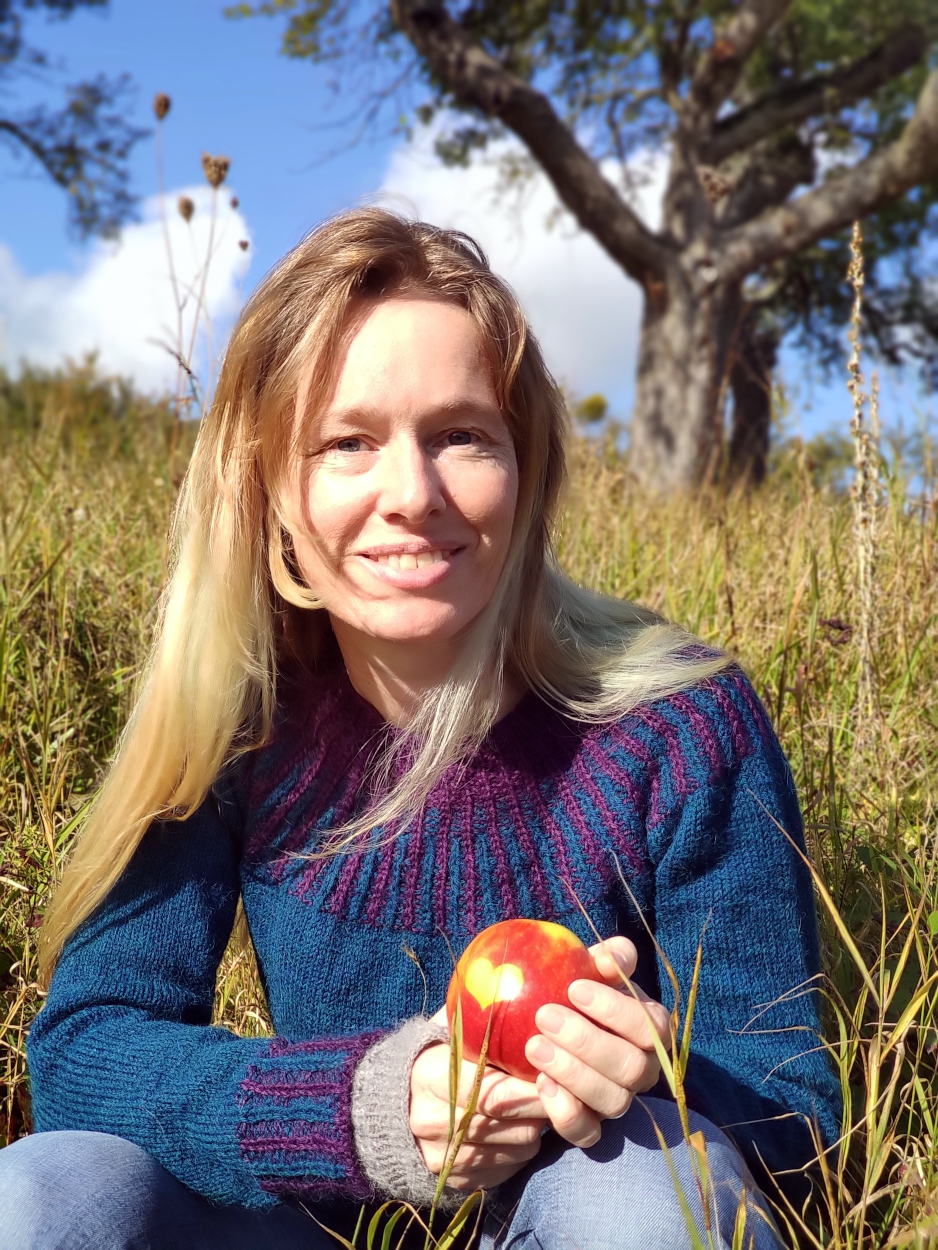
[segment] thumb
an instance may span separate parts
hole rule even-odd
[[[593,957],[597,970],[606,982],[619,988],[624,987],[623,974],[629,978],[634,974],[638,960],[637,949],[631,940],[622,935],[616,935],[591,947],[589,952]]]

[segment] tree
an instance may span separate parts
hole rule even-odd
[[[461,163],[496,139],[513,133],[551,181],[562,204],[644,291],[644,312],[632,430],[633,462],[642,478],[664,490],[694,484],[728,456],[736,472],[761,477],[768,445],[770,377],[781,337],[800,333],[829,357],[847,309],[845,228],[857,218],[868,218],[868,321],[880,348],[893,359],[915,356],[934,367],[938,342],[938,298],[921,273],[923,238],[938,231],[938,70],[928,73],[938,22],[934,0],[743,0],[465,0],[390,0],[364,12],[357,0],[270,0],[265,5],[235,5],[234,13],[289,14],[285,52],[360,67],[366,45],[395,66],[369,98],[369,111],[408,82],[427,92],[414,111],[419,120],[447,126],[436,143],[442,159]],[[669,158],[660,229],[650,230],[631,206],[628,193],[643,155],[666,148]],[[733,437],[723,447],[723,409],[728,393],[734,400]]]
[[[125,117],[129,80],[125,75],[112,80],[102,75],[67,87],[65,105],[57,110],[41,105],[19,113],[8,113],[4,107],[11,83],[28,75],[43,74],[49,67],[47,55],[26,43],[22,29],[27,12],[43,10],[51,17],[65,19],[80,7],[106,7],[108,0],[0,0],[0,88],[4,89],[0,110],[0,137],[16,156],[34,160],[68,195],[70,222],[82,238],[92,234],[113,235],[132,213],[136,200],[129,190],[128,159],[133,144],[148,132],[128,126]]]

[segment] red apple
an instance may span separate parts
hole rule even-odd
[[[447,1015],[451,1031],[454,1027],[457,1001],[461,1007],[463,1057],[474,1063],[479,1057],[491,1018],[487,1062],[517,1077],[532,1081],[538,1072],[525,1057],[525,1044],[538,1031],[534,1017],[541,1006],[551,1002],[570,1006],[567,990],[571,982],[580,978],[602,982],[589,951],[575,934],[559,924],[529,919],[514,919],[491,925],[474,938],[457,963],[447,994]]]

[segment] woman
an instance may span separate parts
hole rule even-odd
[[[177,560],[143,689],[105,786],[43,926],[43,961],[56,973],[28,1044],[38,1133],[0,1153],[0,1209],[7,1247],[327,1247],[323,1225],[349,1234],[362,1202],[431,1202],[448,1135],[449,1050],[440,1008],[456,953],[486,924],[515,915],[559,919],[590,942],[605,984],[574,982],[569,1002],[542,1008],[528,1051],[536,1084],[487,1071],[476,1115],[448,1182],[447,1203],[480,1186],[489,1192],[483,1245],[601,1250],[691,1245],[670,1165],[702,1227],[704,1218],[675,1109],[658,1085],[653,1030],[666,1037],[673,966],[685,1005],[699,943],[702,959],[687,1090],[715,1182],[713,1236],[728,1245],[741,1201],[755,1247],[777,1244],[751,1176],[803,1169],[814,1152],[810,1126],[836,1134],[836,1088],[818,1043],[816,938],[810,882],[797,853],[801,826],[790,773],[753,690],[730,662],[645,610],[582,592],[557,570],[550,541],[563,474],[562,403],[515,300],[469,239],[369,209],[344,215],[311,234],[260,287],[241,316],[184,487],[176,523]],[[250,1040],[209,1026],[214,977],[242,899],[277,1036]],[[642,997],[622,992],[622,971],[642,987]],[[464,1106],[473,1072],[464,1064],[459,1100]]]

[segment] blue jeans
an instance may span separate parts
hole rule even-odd
[[[81,1132],[57,1132],[29,1136],[0,1151],[0,1250],[334,1250],[338,1244],[297,1204],[262,1212],[215,1206],[185,1187],[141,1148],[116,1136]],[[674,1106],[661,1100],[643,1097],[619,1120],[605,1122],[600,1143],[586,1151],[570,1147],[551,1134],[535,1161],[499,1191],[498,1201],[490,1204],[480,1250],[681,1250],[692,1245],[667,1163],[652,1127],[652,1115],[665,1137],[678,1178],[706,1245],[701,1202]],[[764,1204],[735,1149],[718,1129],[701,1117],[692,1115],[691,1129],[704,1131],[713,1186],[711,1221],[714,1247],[730,1247],[740,1198],[747,1202],[747,1248],[773,1250],[781,1244]],[[343,1207],[315,1207],[310,1210],[324,1224],[350,1237],[357,1209],[346,1203]]]

